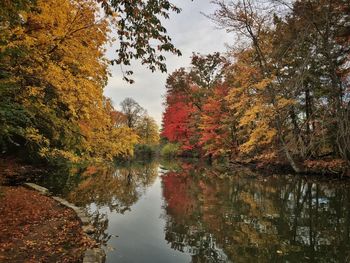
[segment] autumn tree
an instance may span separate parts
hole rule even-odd
[[[259,12],[262,8],[257,1],[247,0],[234,2],[218,1],[214,2],[218,5],[218,10],[214,13],[213,18],[219,25],[232,31],[238,32],[244,36],[249,42],[254,53],[254,58],[253,65],[256,64],[256,69],[259,77],[256,83],[258,89],[262,90],[261,95],[263,104],[251,108],[256,111],[261,110],[269,114],[263,126],[257,125],[257,129],[251,135],[250,139],[259,140],[258,137],[265,137],[264,129],[269,129],[273,133],[267,134],[267,140],[271,140],[275,133],[277,138],[286,157],[290,164],[296,172],[300,172],[301,170],[289,146],[285,130],[284,116],[292,102],[287,98],[279,97],[278,95],[283,86],[278,77],[281,69],[275,66],[269,58],[270,54],[273,49],[271,42],[272,35],[270,29],[270,24],[271,18],[269,19],[266,13]],[[245,121],[247,125],[249,122],[254,121],[256,112],[252,112],[244,115],[247,117]],[[260,98],[259,94],[253,98]]]
[[[122,116],[119,118],[124,121],[126,127],[133,131],[134,134],[137,135],[137,143],[135,146],[136,157],[141,157],[152,156],[156,151],[157,146],[159,142],[159,130],[158,126],[156,122],[152,117],[148,115],[146,110],[140,106],[138,102],[131,98],[126,98],[120,103]]]
[[[345,1],[262,1],[250,0],[234,1],[216,0],[217,9],[211,17],[220,27],[235,34],[236,42],[232,45],[226,58],[222,59],[218,54],[203,56],[196,54],[192,57],[191,67],[187,70],[181,68],[169,76],[167,84],[166,107],[163,119],[163,136],[169,140],[184,145],[184,140],[193,147],[198,148],[200,153],[209,156],[224,153],[235,153],[233,159],[249,161],[255,160],[287,164],[296,172],[303,172],[310,168],[310,163],[317,162],[326,165],[344,167],[345,162],[349,163],[349,51],[349,3]]]
[[[348,140],[346,128],[349,118],[347,114],[348,94],[348,83],[347,78],[349,70],[345,65],[349,59],[349,49],[346,43],[346,26],[349,20],[348,10],[350,5],[344,1],[309,1],[297,1],[293,4],[291,13],[277,21],[276,40],[276,50],[281,50],[273,56],[284,58],[278,60],[285,71],[281,76],[282,81],[290,86],[293,95],[296,99],[296,105],[291,111],[291,118],[295,137],[300,137],[296,140],[302,159],[322,158],[322,156],[341,156],[345,160],[349,160],[348,156],[349,150],[346,145]],[[285,55],[281,56],[282,51]]]
[[[220,85],[214,88],[212,95],[208,98],[203,106],[203,110],[201,114],[200,129],[200,143],[204,151],[207,156],[219,157],[221,156],[236,157],[237,149],[237,125],[235,122],[235,117],[233,113],[229,108],[226,98],[228,94],[228,87],[225,85]]]
[[[135,129],[136,133],[139,137],[139,144],[150,145],[157,145],[159,142],[159,128],[155,120],[151,117],[147,115],[141,117],[141,118],[138,122]]]
[[[30,122],[30,118],[29,114],[26,110],[15,98],[16,94],[20,89],[20,87],[15,85],[14,81],[9,81],[11,75],[7,67],[10,61],[5,58],[16,55],[18,57],[21,51],[17,48],[12,48],[8,47],[13,29],[21,26],[22,20],[19,12],[24,12],[28,10],[30,5],[30,1],[3,1],[0,6],[0,26],[1,30],[0,39],[2,50],[0,53],[0,127],[0,143],[1,151],[8,151],[14,145],[18,145],[17,141],[18,137],[22,137],[24,134],[24,127]]]
[[[171,142],[177,142],[181,144],[184,151],[199,152],[202,150],[199,142],[200,138],[199,128],[202,110],[207,98],[210,94],[214,86],[222,81],[224,69],[227,63],[224,57],[217,53],[207,55],[193,54],[190,68],[187,72],[183,67],[169,75],[166,85],[167,92],[166,99],[166,109],[163,116],[163,129],[162,136]]]
[[[120,104],[121,108],[121,112],[125,115],[127,123],[128,128],[136,128],[136,125],[140,120],[146,113],[145,109],[140,106],[134,99],[130,98],[125,98]]]
[[[334,124],[322,123],[330,128],[316,127],[315,112],[321,117],[326,112],[321,108],[314,108],[317,103],[315,99],[326,100],[328,109],[340,107],[342,94],[339,78],[336,72],[341,62],[340,55],[345,51],[335,45],[334,33],[339,26],[336,21],[344,20],[344,13],[336,11],[340,3],[335,3],[312,1],[296,1],[289,5],[289,12],[278,13],[276,6],[251,0],[242,1],[215,1],[219,8],[212,17],[220,26],[244,37],[241,43],[252,50],[251,59],[246,66],[246,70],[254,69],[257,77],[251,78],[250,82],[246,88],[252,91],[240,94],[250,96],[253,101],[260,100],[258,105],[248,108],[241,121],[252,127],[251,139],[262,142],[261,136],[267,137],[270,129],[275,134],[276,142],[272,136],[270,142],[274,144],[279,143],[287,159],[296,172],[303,170],[298,160],[328,153],[325,144],[335,147],[336,143],[332,136],[331,128]],[[270,111],[270,115],[264,125],[256,122]],[[236,72],[236,79],[239,79],[242,73]],[[270,1],[281,3],[287,5],[287,2],[279,1]],[[327,31],[330,38],[324,39]],[[321,144],[320,140],[326,138],[325,142]],[[235,96],[241,96],[237,94],[231,96],[231,100]],[[256,145],[254,141],[249,140],[252,144]],[[315,17],[314,12],[320,14]],[[270,16],[273,11],[275,16]],[[232,95],[237,91],[233,90]],[[299,114],[300,110],[304,114]]]
[[[13,1],[2,1],[0,5],[0,26],[1,30],[0,47],[0,143],[2,151],[16,151],[25,147],[27,152],[49,159],[62,157],[72,160],[91,157],[110,159],[117,155],[130,155],[136,140],[136,133],[124,124],[124,115],[114,110],[110,101],[102,95],[107,79],[107,67],[110,62],[104,58],[105,47],[109,40],[108,36],[112,25],[117,33],[117,53],[111,62],[129,66],[132,59],[138,59],[152,70],[166,71],[164,52],[169,52],[180,55],[180,51],[174,47],[161,21],[169,17],[170,12],[180,13],[180,9],[168,1],[151,0],[147,1],[116,1],[100,0],[46,1],[17,0]],[[133,73],[129,69],[125,74],[125,79],[132,82],[128,76]]]
[[[192,92],[188,82],[187,74],[182,68],[169,76],[167,80],[167,87],[166,108],[163,114],[163,124],[161,136],[170,142],[175,143],[180,143],[182,150],[187,151],[193,150],[197,145],[196,135],[196,131],[193,126],[195,116],[199,106],[189,98]],[[196,88],[193,85],[192,88]]]
[[[1,125],[1,140],[5,148],[12,149],[17,146],[25,147],[33,156],[38,156],[49,159],[63,158],[73,160],[92,157],[110,159],[117,155],[127,155],[132,154],[132,147],[136,140],[136,135],[126,128],[121,129],[113,128],[111,116],[112,107],[108,100],[103,96],[103,88],[107,79],[107,61],[104,57],[104,45],[108,42],[109,23],[108,19],[96,15],[99,9],[94,1],[67,1],[57,3],[52,1],[37,1],[29,7],[18,12],[19,19],[15,20],[11,17],[2,23],[3,30],[1,46],[1,77],[0,82],[2,97],[5,106],[1,108],[1,116],[4,120]],[[51,12],[54,4],[57,8],[58,12]],[[1,5],[11,5],[7,1]]]
[[[164,52],[169,52],[181,56],[181,52],[172,44],[171,39],[167,34],[167,29],[162,25],[162,20],[168,19],[171,12],[179,13],[182,10],[168,0],[149,0],[145,1],[141,0],[132,1],[126,0],[95,0],[101,4],[107,14],[111,14],[115,13],[117,17],[114,24],[117,29],[118,46],[116,51],[117,56],[110,62],[127,66],[130,66],[131,61],[134,59],[140,60],[142,64],[147,65],[152,72],[158,69],[163,72],[166,72],[166,68]],[[129,76],[133,74],[132,70],[125,71],[124,77],[127,81],[134,82]]]

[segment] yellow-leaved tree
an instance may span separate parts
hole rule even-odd
[[[226,98],[229,104],[230,109],[233,111],[238,122],[238,131],[239,149],[242,154],[246,154],[260,158],[273,158],[278,154],[279,150],[275,145],[280,139],[277,135],[286,128],[275,120],[282,117],[287,112],[289,107],[293,104],[293,100],[278,96],[278,86],[274,84],[276,82],[274,74],[264,76],[254,60],[254,50],[249,49],[239,52],[235,55],[236,61],[232,66],[232,79],[229,80],[231,88]]]
[[[136,132],[139,137],[139,144],[150,145],[155,145],[159,144],[159,128],[155,120],[151,117],[147,115],[141,117],[141,118],[138,122],[135,129]]]
[[[107,61],[104,57],[104,47],[108,41],[109,20],[101,15],[96,1],[88,0],[64,0],[60,1],[48,0],[40,0],[19,11],[16,23],[12,22],[9,18],[1,23],[3,32],[0,53],[2,79],[0,80],[1,90],[11,103],[8,105],[20,105],[26,122],[11,123],[10,118],[5,115],[4,130],[9,127],[18,132],[8,133],[6,141],[8,145],[24,147],[31,153],[38,153],[42,157],[50,159],[57,158],[63,158],[75,161],[92,157],[96,158],[111,159],[117,156],[131,155],[137,137],[133,131],[125,127],[118,127],[113,118],[113,108],[109,100],[103,96],[103,90],[107,80]]]

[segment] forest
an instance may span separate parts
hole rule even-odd
[[[9,1],[1,1],[0,9],[0,149],[3,155],[18,157],[30,162],[44,162],[53,164],[64,161],[77,163],[87,161],[110,161],[116,158],[130,158],[133,154],[136,145],[151,145],[158,144],[158,128],[154,119],[133,99],[127,98],[122,102],[120,110],[115,109],[111,100],[103,94],[108,78],[110,64],[128,65],[133,58],[138,59],[152,70],[156,69],[165,70],[165,65],[158,52],[168,51],[174,53],[179,53],[171,43],[157,17],[164,16],[176,7],[162,2],[156,10],[153,5],[135,4],[131,6],[127,1],[118,1],[111,3],[104,1],[83,0],[43,1],[21,0]],[[110,34],[112,30],[118,30],[119,39],[114,61],[107,60],[105,54],[107,46],[115,41]],[[142,20],[151,33],[145,34],[135,27]],[[151,40],[158,43],[158,51],[151,49],[147,42]],[[126,71],[125,76],[126,81],[132,82],[132,71]],[[118,18],[118,13],[124,13],[129,15]],[[137,10],[142,10],[142,14],[136,16]],[[58,11],[52,13],[52,8]]]
[[[350,262],[350,0],[50,0],[0,0],[0,262],[96,262],[100,263],[125,262],[315,262]],[[135,89],[132,96],[122,96],[121,82],[133,88],[139,80],[143,91]],[[216,49],[221,33],[230,37],[224,51]],[[187,54],[185,59],[174,61],[182,55],[180,49]],[[107,91],[113,85],[118,86],[115,93]],[[163,99],[163,111],[155,96]],[[113,75],[117,67],[119,82]],[[208,30],[208,23],[216,27]],[[190,9],[181,13],[183,6]]]
[[[166,87],[166,96],[161,135],[165,144],[162,152],[166,155],[193,156],[244,162],[287,164],[296,172],[312,170],[324,170],[340,172],[350,165],[349,55],[350,30],[349,3],[343,0],[331,1],[266,1],[225,1],[215,0],[216,12],[207,16],[219,27],[235,35],[235,41],[224,55],[217,52],[209,55],[193,54],[190,68],[180,68],[168,76]],[[158,144],[156,123],[136,101],[128,97],[120,110],[115,109],[111,100],[103,95],[103,91],[108,79],[110,64],[130,65],[130,60],[139,59],[152,70],[166,71],[164,51],[180,55],[157,17],[167,18],[170,11],[180,12],[176,6],[164,4],[159,10],[153,6],[131,5],[123,1],[117,1],[114,6],[107,2],[83,1],[39,1],[17,0],[3,2],[1,10],[0,99],[0,146],[3,153],[23,156],[31,160],[57,161],[108,160],[133,156],[135,145]],[[106,45],[113,42],[110,32],[118,30],[119,45],[112,62],[105,58]],[[137,10],[144,12],[139,16],[125,16],[118,20],[118,12],[137,14]],[[151,12],[156,20],[149,17],[147,27],[140,28],[140,23]],[[133,82],[132,71],[127,69],[124,75],[125,81]],[[152,41],[159,41],[157,49],[152,47]],[[59,12],[51,13],[52,4]],[[153,131],[149,142],[148,127]],[[127,113],[138,120],[131,120]]]
[[[210,159],[226,159],[240,163],[257,163],[261,165],[275,164],[286,165],[297,173],[306,172],[327,172],[343,173],[350,164],[350,3],[344,0],[328,1],[254,1],[227,1],[215,0],[216,11],[209,16],[219,27],[235,35],[236,41],[231,43],[227,54],[214,53],[207,55],[193,54],[190,68],[180,68],[169,75],[166,84],[166,98],[161,137],[166,143],[165,154],[172,155],[206,157]]]

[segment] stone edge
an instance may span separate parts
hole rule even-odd
[[[45,196],[49,196],[60,204],[74,211],[80,221],[81,221],[82,225],[83,232],[88,236],[92,235],[95,231],[94,227],[90,224],[90,219],[86,213],[80,208],[70,203],[66,200],[62,198],[56,196],[52,196],[48,189],[33,183],[24,183],[23,186],[30,189],[34,190]],[[99,247],[100,248],[87,249],[84,254],[83,263],[104,263],[105,261],[106,255],[103,249]]]

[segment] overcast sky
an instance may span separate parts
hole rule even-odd
[[[172,2],[183,9],[181,13],[171,15],[170,20],[166,20],[165,26],[176,47],[180,49],[182,53],[181,58],[174,55],[167,55],[167,61],[168,73],[170,73],[181,67],[188,67],[190,63],[190,58],[193,52],[198,52],[202,54],[208,54],[217,51],[222,52],[226,52],[225,43],[232,43],[232,36],[224,31],[217,29],[214,23],[200,13],[210,14],[214,11],[215,7],[209,0],[194,0],[193,2],[189,0],[173,0]],[[136,82],[131,85],[122,80],[122,74],[119,66],[110,67],[112,75],[105,90],[105,95],[111,98],[116,108],[119,109],[119,103],[127,97],[131,97],[137,101],[140,105],[148,111],[149,115],[153,117],[160,124],[164,108],[162,104],[165,91],[165,82],[168,74],[158,72],[153,73],[136,61],[132,66],[134,73],[133,78]],[[107,52],[109,56],[113,56],[113,49],[110,48]]]

